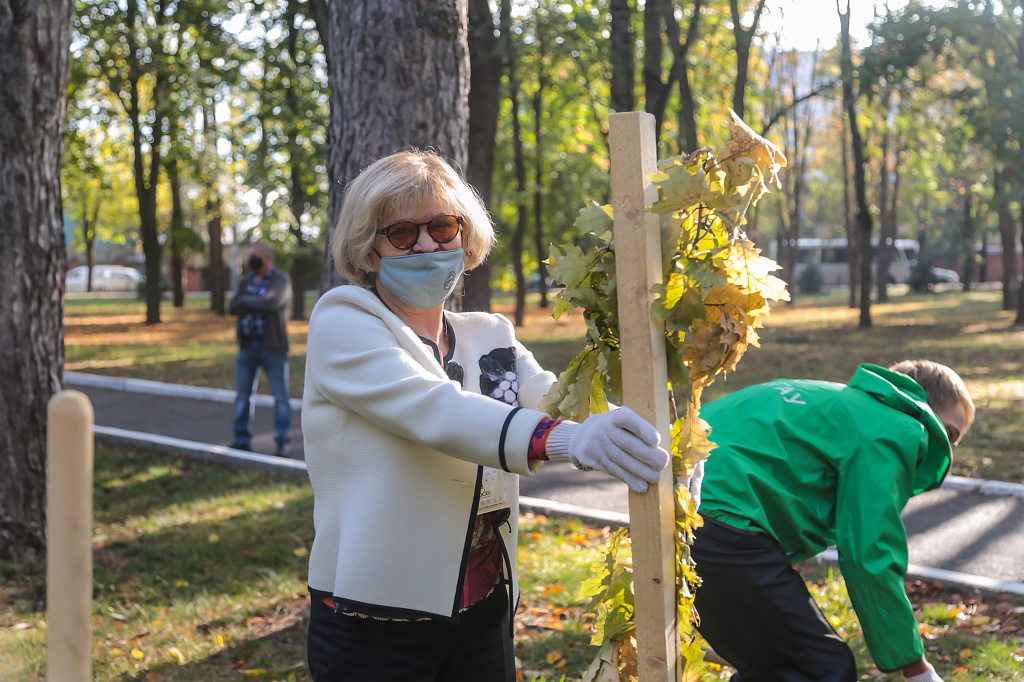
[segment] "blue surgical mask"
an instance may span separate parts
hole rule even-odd
[[[444,302],[454,290],[459,278],[465,269],[465,254],[462,248],[450,250],[381,258],[379,281],[402,302],[417,309],[430,310]]]

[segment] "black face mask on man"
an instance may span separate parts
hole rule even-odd
[[[255,255],[251,255],[248,259],[248,263],[251,270],[255,271],[259,271],[263,265],[263,261],[260,257]]]

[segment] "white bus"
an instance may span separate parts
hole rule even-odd
[[[802,271],[811,264],[816,265],[821,273],[823,286],[849,285],[849,260],[847,239],[843,238],[830,239],[808,238],[801,238],[797,240],[799,252],[794,281],[799,281]],[[892,244],[892,255],[889,268],[890,283],[906,283],[910,276],[911,271],[919,256],[920,246],[916,240],[906,239],[895,239]],[[785,254],[780,258],[777,254],[778,240],[772,239],[767,250],[768,256],[785,268]],[[877,261],[877,240],[873,240],[873,277],[876,277],[874,268]]]

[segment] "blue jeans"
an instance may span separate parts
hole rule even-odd
[[[236,361],[236,385],[235,418],[233,424],[234,444],[248,444],[252,437],[251,424],[256,406],[252,398],[258,383],[258,370],[262,368],[269,382],[274,401],[274,417],[275,439],[278,444],[286,444],[290,442],[291,415],[289,381],[289,368],[287,354],[263,354],[264,341],[254,340],[246,340],[241,342]]]

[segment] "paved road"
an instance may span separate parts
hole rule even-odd
[[[999,483],[950,477],[942,488],[913,498],[903,516],[910,540],[911,574],[926,579],[934,579],[987,590],[1024,594],[1024,485]],[[85,392],[93,403],[98,436],[140,442],[167,449],[206,453],[213,459],[233,461],[244,453],[230,450],[233,392],[68,373],[67,386]],[[521,478],[521,491],[533,508],[570,512],[611,524],[628,521],[628,492],[624,484],[597,472],[580,472],[565,464],[546,464],[534,478]],[[257,400],[254,428],[253,450],[266,456],[274,452],[271,399],[261,395]],[[302,460],[301,403],[293,398],[292,459]],[[287,464],[302,474],[304,464],[294,461]],[[273,457],[264,457],[258,463],[275,466]]]

